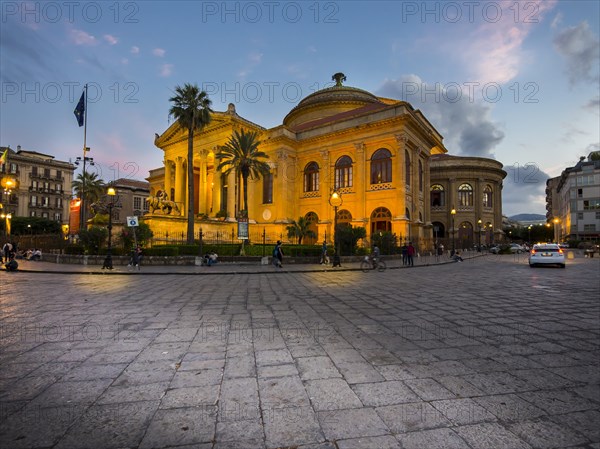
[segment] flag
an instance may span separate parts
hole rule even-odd
[[[8,149],[6,149],[0,158],[0,167],[1,167],[6,163],[8,154]]]
[[[85,90],[82,94],[80,99],[74,111],[77,120],[80,127],[84,125],[85,100]]]

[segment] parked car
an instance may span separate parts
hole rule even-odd
[[[509,247],[510,252],[519,254],[526,251],[525,250],[524,247],[520,245],[515,243],[511,243]]]
[[[565,256],[563,251],[558,244],[552,244],[538,244],[534,245],[529,254],[529,266],[532,268],[537,265],[548,264],[554,264],[560,266],[561,268],[565,268]]]
[[[496,245],[489,247],[489,252],[493,254],[498,254],[500,251],[500,247]]]

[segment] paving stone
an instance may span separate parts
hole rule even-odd
[[[600,429],[598,425],[600,422],[600,412],[597,410],[590,410],[582,412],[576,412],[560,415],[550,417],[550,420],[559,425],[563,425],[565,424],[571,428],[584,435],[589,441],[596,442],[600,442]]]
[[[216,442],[225,442],[238,441],[242,439],[247,440],[253,440],[264,441],[264,435],[262,423],[260,418],[250,420],[234,421],[221,422],[217,423],[216,434]]]
[[[411,379],[415,377],[413,373],[407,369],[404,365],[383,365],[375,367],[380,374],[388,381],[395,380],[402,380]]]
[[[553,415],[562,414],[579,411],[592,410],[597,409],[597,405],[590,401],[582,398],[572,392],[561,390],[553,390],[549,391],[540,391],[521,393],[517,395],[522,398],[548,413]]]
[[[179,388],[193,386],[218,385],[221,381],[223,376],[223,371],[219,369],[205,369],[207,370],[191,371],[180,371],[176,372],[171,381],[170,388]]]
[[[515,421],[527,420],[546,415],[544,411],[514,394],[506,395],[495,395],[472,398],[475,402],[483,407],[488,411],[493,414],[501,420],[506,422]]]
[[[389,435],[390,431],[374,410],[369,408],[322,411],[318,413],[318,419],[321,427],[328,440],[332,440],[369,437],[383,435]]]
[[[254,377],[248,378],[224,379],[220,389],[219,410],[219,421],[236,421],[257,419],[261,415],[257,380]]]
[[[276,350],[256,351],[256,362],[258,366],[279,365],[293,362],[291,355],[286,349],[280,349]]]
[[[532,449],[530,445],[497,423],[484,423],[467,426],[460,426],[454,430],[468,443],[473,447],[480,448],[509,449]]]
[[[378,414],[392,432],[398,434],[402,433],[441,427],[447,427],[452,423],[439,411],[426,402],[415,402],[403,404],[375,408]]]
[[[351,387],[365,406],[378,406],[391,405],[418,401],[419,399],[407,385],[401,381],[385,381],[381,382],[359,384],[355,384]]]
[[[470,449],[470,446],[451,429],[447,428],[441,428],[443,429],[438,429],[419,431],[398,435],[397,438],[400,442],[403,449]]]
[[[310,406],[309,398],[303,385],[299,377],[295,376],[266,379],[259,379],[259,389],[261,401],[261,408],[264,410],[290,407],[306,407]]]
[[[319,379],[324,379],[338,377],[342,377],[340,372],[328,357],[321,356],[317,357],[304,357],[296,359],[300,373],[300,377],[304,380]]]
[[[336,443],[339,449],[371,449],[375,448],[380,449],[401,449],[400,443],[392,436],[382,436],[378,437],[367,437],[351,439],[338,440]]]
[[[561,447],[568,447],[589,442],[584,436],[571,430],[565,426],[546,420],[538,419],[530,421],[523,421],[509,425],[508,429],[535,448],[546,449]]]
[[[190,444],[209,443],[213,441],[215,435],[216,419],[216,409],[213,407],[190,407],[185,408],[158,410],[153,417],[141,442],[139,449],[160,448]]]
[[[165,392],[160,404],[160,408],[175,408],[201,406],[212,406],[216,405],[219,395],[219,388],[212,385],[210,386],[202,386],[170,389]]]
[[[453,423],[457,425],[472,424],[487,421],[493,421],[496,419],[494,415],[490,413],[484,408],[477,404],[474,400],[467,398],[463,399],[457,399],[434,401],[430,403]]]
[[[454,398],[457,396],[433,379],[409,379],[403,382],[422,399],[426,401]]]
[[[97,379],[97,380],[73,382],[56,382],[50,386],[32,402],[32,405],[37,405],[45,407],[49,407],[60,406],[70,404],[90,404],[96,401],[99,396],[106,390],[112,381],[111,379]]]
[[[254,358],[251,356],[245,356],[241,357],[228,357],[226,361],[224,375],[225,378],[247,377],[256,375],[256,370]]]
[[[83,363],[69,371],[68,373],[63,376],[62,380],[67,381],[79,381],[99,379],[115,379],[120,376],[123,371],[127,367],[127,363],[113,364],[107,364],[103,365]]]
[[[356,383],[377,382],[381,382],[385,380],[382,375],[369,364],[365,362],[363,363],[351,363],[341,362],[336,364],[339,371],[348,383],[354,384]]]
[[[312,408],[308,406],[285,405],[281,406],[276,405],[266,408],[264,406],[262,414],[267,447],[282,447],[304,445],[323,442],[325,439]]]
[[[122,403],[106,405],[95,405],[86,410],[55,447],[59,449],[116,449],[124,447],[136,447],[142,439],[146,428],[158,406],[158,401],[146,401],[133,403]]]
[[[315,411],[357,408],[363,405],[354,392],[343,379],[334,378],[330,379],[323,379],[306,381],[306,389],[313,407]]]

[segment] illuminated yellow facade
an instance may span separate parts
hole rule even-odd
[[[430,156],[447,153],[442,137],[421,112],[406,102],[378,97],[364,90],[343,86],[339,82],[336,86],[318,91],[304,98],[283,120],[280,126],[266,129],[238,115],[232,103],[225,112],[215,112],[209,125],[194,135],[194,188],[196,223],[194,232],[231,228],[239,208],[238,184],[233,173],[226,177],[216,171],[215,156],[220,146],[225,144],[235,130],[245,129],[260,132],[260,149],[268,154],[271,173],[262,180],[250,180],[248,190],[248,215],[251,232],[286,236],[285,228],[291,221],[306,216],[321,242],[326,237],[329,243],[333,234],[334,209],[329,200],[334,189],[341,194],[343,203],[338,209],[338,222],[365,227],[368,239],[374,232],[391,231],[402,240],[412,240],[423,248],[433,246],[433,236],[430,213]],[[145,218],[155,232],[185,233],[187,202],[187,131],[180,128],[176,121],[161,135],[156,135],[155,145],[164,152],[164,166],[150,172],[151,212]]]

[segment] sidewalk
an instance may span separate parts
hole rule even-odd
[[[277,268],[271,264],[223,262],[210,266],[176,265],[142,265],[139,270],[132,267],[117,265],[111,270],[102,269],[101,265],[63,264],[41,261],[18,260],[20,272],[33,272],[73,274],[108,275],[203,275],[218,274],[224,275],[241,274],[255,274],[301,272],[355,271],[360,270],[360,262],[342,263],[341,267],[334,267],[330,265],[310,264],[285,264],[285,258],[283,268]],[[437,258],[433,256],[426,256],[419,258],[415,258],[414,268],[445,264],[454,262],[448,258]],[[402,259],[390,259],[384,257],[388,269],[406,269],[411,268],[402,265]],[[486,255],[474,253],[473,255],[465,257],[465,261]]]

